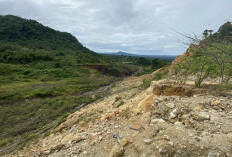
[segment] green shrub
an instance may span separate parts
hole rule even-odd
[[[36,96],[34,97],[46,98],[44,97],[49,97],[53,96],[53,95],[52,91],[44,90],[39,90],[41,91],[37,91],[34,95]]]
[[[122,99],[116,107],[117,108],[118,108],[124,104],[124,101]]]
[[[141,86],[140,84],[141,89],[145,89],[149,87],[150,87],[151,79],[143,79],[143,82]]]
[[[161,68],[170,64],[170,62],[166,60],[156,58],[154,59],[153,59],[151,64],[153,69],[157,69]]]
[[[129,116],[129,108],[125,108],[127,109],[122,112],[122,117],[127,118],[128,120]]]
[[[66,112],[68,113],[63,114],[61,117],[62,120],[66,118],[70,115],[70,112]]]
[[[165,78],[168,76],[168,70],[167,70],[163,72],[160,72],[156,73],[153,79],[153,80],[157,81]]]
[[[7,143],[8,142],[1,142],[0,145],[0,147],[4,147]]]
[[[154,77],[154,80],[161,80],[163,76],[161,73],[156,73]]]
[[[33,138],[35,136],[34,133],[28,133],[27,137],[28,135],[28,138]]]

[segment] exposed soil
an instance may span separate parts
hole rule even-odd
[[[232,157],[232,99],[229,97],[216,97],[210,94],[207,90],[197,89],[190,85],[177,85],[171,80],[154,81],[148,89],[142,91],[139,87],[142,83],[144,78],[152,78],[153,74],[137,77],[131,77],[115,83],[108,91],[109,95],[100,100],[89,105],[70,115],[65,122],[59,126],[48,136],[31,145],[23,150],[11,155],[6,155],[7,157],[14,156],[25,156],[76,157],[107,157],[119,157],[123,156],[128,157],[162,157],[167,156],[172,157],[197,157],[201,156],[212,157]],[[115,133],[121,138],[120,145],[118,144]]]

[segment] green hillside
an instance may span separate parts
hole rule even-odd
[[[22,46],[23,46],[36,49],[57,50],[67,50],[84,51],[88,52],[89,50],[81,45],[75,37],[69,33],[64,32],[60,32],[48,27],[46,27],[34,20],[29,20],[25,19],[15,16],[9,15],[5,15],[7,16],[0,16],[0,40],[2,41],[15,42]]]
[[[219,79],[219,84],[220,86],[215,89],[226,88],[231,88],[232,84],[231,85],[232,71],[232,22],[227,22],[221,26],[214,34],[212,30],[205,30],[203,33],[203,38],[201,39],[189,37],[192,43],[189,48],[188,52],[191,52],[185,57],[184,57],[180,63],[176,65],[176,74],[181,78],[178,80],[186,80],[188,76],[194,75],[196,76],[195,83],[196,87],[200,87],[203,81],[208,78],[215,79]]]
[[[33,20],[29,20],[25,19],[15,16],[9,15],[4,16],[0,16],[0,42],[1,62],[10,62],[17,63],[15,62],[25,63],[30,62],[36,60],[43,60],[48,61],[56,59],[55,56],[63,56],[70,55],[75,56],[76,62],[81,64],[94,63],[103,63],[104,61],[99,55],[82,46],[74,36],[69,33],[64,32],[60,32],[48,27],[46,27],[39,23]]]

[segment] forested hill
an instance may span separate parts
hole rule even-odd
[[[82,45],[72,34],[65,32],[61,32],[45,26],[41,24],[34,20],[23,19],[23,18],[11,15],[6,15],[4,16],[0,15],[0,62],[5,63],[9,63],[24,64],[31,63],[37,61],[46,61],[65,60],[65,64],[68,63],[76,63],[72,66],[87,64],[109,64],[109,62],[100,55],[90,50]]]
[[[13,42],[26,47],[36,49],[57,50],[79,50],[83,51],[90,52],[87,48],[83,47],[81,43],[72,35],[69,33],[57,31],[51,28],[43,26],[43,25],[34,20],[30,20],[11,15],[7,15],[5,16],[0,16],[0,41],[3,42]]]
[[[201,43],[208,42],[215,42],[219,43],[221,42],[228,43],[232,43],[232,24],[231,22],[227,22],[220,26],[220,27],[217,32],[213,33],[213,31],[211,30],[206,30],[203,32],[203,36],[204,38]]]
[[[24,147],[26,143],[39,137],[43,133],[48,133],[48,130],[56,127],[71,113],[81,108],[91,102],[104,97],[105,93],[94,92],[101,87],[109,85],[123,77],[133,74],[138,68],[111,60],[84,47],[75,37],[68,33],[60,32],[45,26],[33,20],[28,20],[10,15],[5,16],[0,16],[0,157],[4,154]],[[97,94],[86,94],[91,91]]]

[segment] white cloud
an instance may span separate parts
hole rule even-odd
[[[200,34],[205,29],[212,29],[217,30],[219,26],[228,20],[232,20],[232,15],[231,11],[232,5],[232,0],[191,0],[189,1],[183,0],[112,0],[29,0],[0,0],[0,14],[9,14],[18,15],[22,17],[35,19],[43,24],[62,31],[66,31],[71,33],[77,37],[77,39],[87,47],[95,51],[107,52],[111,51],[114,52],[119,50],[136,53],[157,54],[182,54],[186,49],[177,41],[183,37],[172,31],[169,27],[173,28],[181,32],[191,33],[193,32]]]

